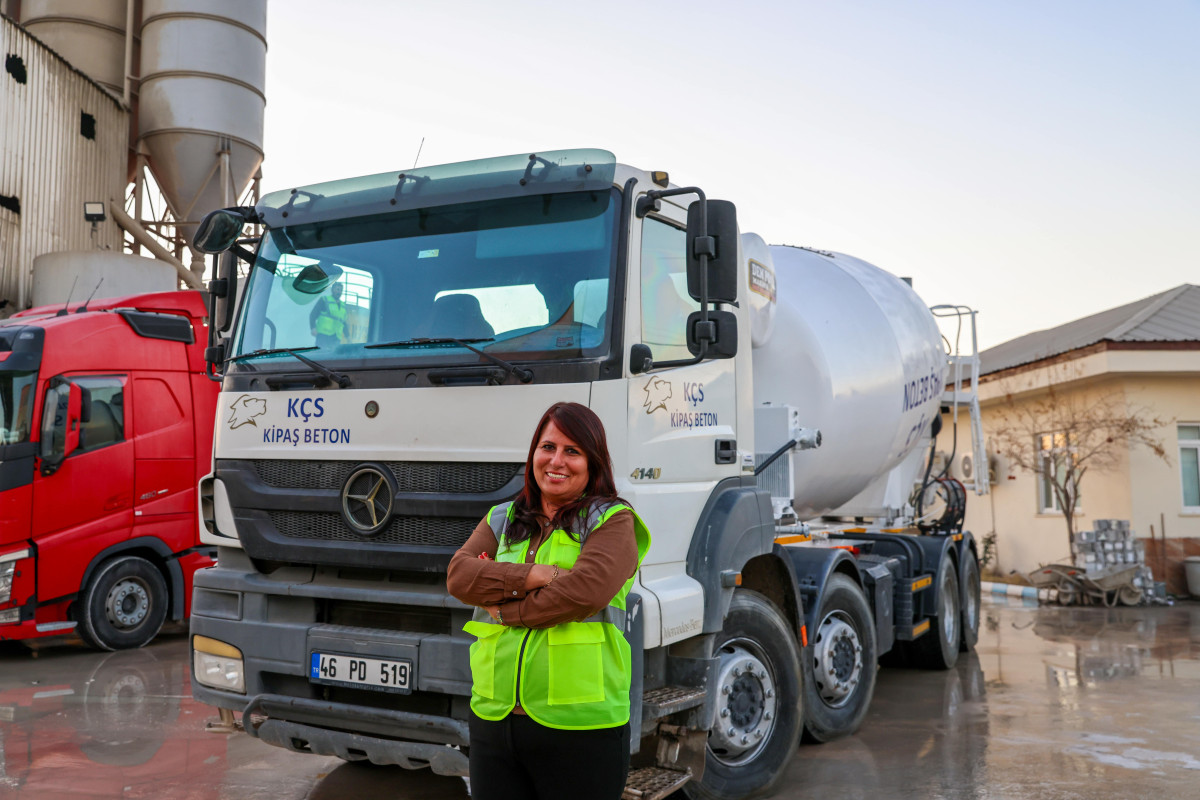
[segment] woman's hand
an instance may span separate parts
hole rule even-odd
[[[481,607],[490,615],[492,619],[499,622],[500,620],[499,614],[500,614],[498,605],[490,605]]]
[[[556,567],[552,565],[534,564],[531,568],[526,579],[525,588],[526,592],[543,587],[555,580],[570,572],[568,568]]]

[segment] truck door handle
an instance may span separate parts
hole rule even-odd
[[[737,459],[737,444],[735,439],[717,439],[715,442],[715,464],[729,464],[736,463]]]

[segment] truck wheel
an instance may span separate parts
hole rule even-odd
[[[756,797],[769,792],[783,776],[786,766],[797,750],[803,719],[800,652],[792,628],[772,602],[754,591],[736,590],[714,653],[719,658],[717,720],[708,737],[705,768],[702,780],[684,785],[685,795],[702,800],[729,800]]]
[[[978,563],[973,553],[969,549],[964,552],[964,563],[961,573],[960,587],[962,595],[962,614],[960,651],[965,652],[972,650],[977,645],[981,608],[981,585]]]
[[[168,594],[166,583],[158,569],[145,559],[134,556],[119,556],[101,564],[88,582],[76,606],[78,632],[87,644],[99,650],[138,649],[151,641],[161,628],[166,618]]]
[[[949,557],[944,557],[940,566],[937,584],[938,589],[937,614],[931,621],[930,629],[921,637],[911,643],[915,664],[921,668],[941,670],[951,669],[957,661],[961,641],[962,619],[959,597],[959,588],[955,565]]]
[[[861,588],[847,575],[835,574],[829,578],[822,595],[816,628],[809,632],[811,652],[804,664],[805,735],[818,742],[826,742],[853,733],[860,725],[867,712],[872,697],[876,674],[877,644],[872,614]]]

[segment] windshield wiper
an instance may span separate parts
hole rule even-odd
[[[261,349],[231,357],[228,361],[237,361],[262,356],[283,353],[288,353],[341,388],[346,388],[351,385],[351,381],[346,375],[338,373],[311,359],[301,354],[300,351],[307,351],[317,349],[316,345],[300,348],[283,348]]]
[[[530,383],[534,377],[532,371],[519,367],[491,354],[472,346],[472,343],[494,341],[494,337],[488,337],[461,339],[450,337],[427,338],[422,337],[383,343],[367,344],[364,348],[387,348],[436,344],[457,344],[487,359],[516,377],[523,383]]]

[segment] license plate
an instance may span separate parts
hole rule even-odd
[[[410,660],[390,660],[369,658],[344,654],[312,652],[310,659],[310,681],[320,683],[370,688],[385,691],[410,693],[414,671]]]

